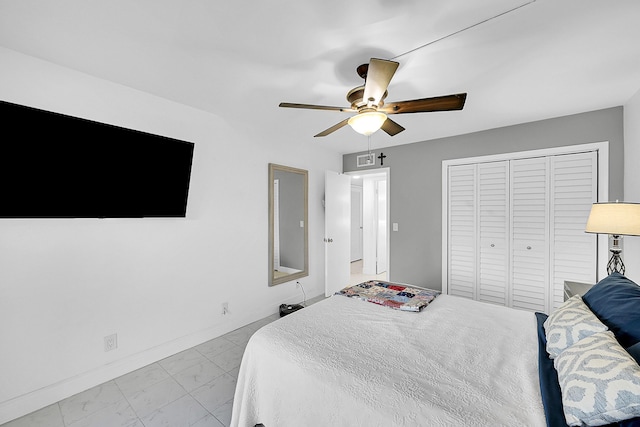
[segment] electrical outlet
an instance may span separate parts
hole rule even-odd
[[[225,302],[223,303],[222,304],[222,314],[225,315],[229,312],[228,304],[229,303]]]
[[[113,334],[104,337],[104,351],[106,352],[111,351],[117,348],[117,334]]]

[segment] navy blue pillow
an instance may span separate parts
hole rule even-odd
[[[628,348],[640,341],[640,286],[619,273],[614,272],[595,285],[583,296],[583,300],[591,310],[614,334],[623,347]]]
[[[538,336],[538,366],[541,394],[546,419],[548,427],[567,427],[563,409],[561,390],[558,379],[557,373],[554,367],[553,360],[549,358],[549,354],[545,351],[547,342],[543,325],[548,316],[543,313],[536,312]]]
[[[640,366],[640,342],[638,342],[630,347],[626,348],[626,350],[636,361]]]

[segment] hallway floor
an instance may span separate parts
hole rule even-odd
[[[377,275],[364,275],[362,272],[362,268],[363,260],[358,260],[351,263],[351,268],[350,285],[354,285],[370,280],[388,280],[386,271]]]

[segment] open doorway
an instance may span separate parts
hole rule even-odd
[[[354,285],[369,280],[388,280],[389,240],[389,173],[388,168],[357,172],[349,172],[352,176],[351,185],[351,265],[350,285]]]

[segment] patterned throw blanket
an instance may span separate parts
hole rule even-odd
[[[433,290],[383,281],[372,280],[339,290],[336,294],[359,299],[392,308],[404,311],[419,312],[438,296],[441,292]]]

